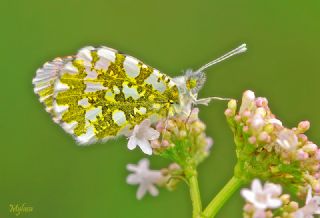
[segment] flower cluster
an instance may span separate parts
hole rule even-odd
[[[320,184],[319,180],[320,176],[320,150],[316,144],[312,143],[304,133],[308,130],[310,125],[308,121],[303,121],[298,124],[298,127],[290,129],[283,126],[281,121],[277,119],[268,106],[268,102],[266,98],[256,98],[252,91],[246,91],[243,95],[242,103],[238,112],[236,100],[231,100],[228,105],[228,109],[225,112],[228,122],[235,135],[236,150],[238,161],[235,170],[235,175],[245,181],[250,181],[254,178],[258,178],[282,184],[289,188],[293,192],[302,196],[305,194],[309,185],[312,187],[315,193],[320,193]]]
[[[265,183],[263,187],[261,183],[258,179],[254,179],[251,185],[251,189],[242,189],[241,194],[246,201],[246,203],[243,208],[244,216],[246,218],[308,218],[313,218],[313,214],[320,214],[320,197],[312,196],[312,191],[311,186],[308,190],[308,193],[304,207],[299,208],[299,204],[297,202],[290,200],[290,195],[286,194],[282,194],[282,189],[280,185],[271,183]]]
[[[128,148],[133,149],[138,146],[140,147],[143,152],[150,155],[153,154],[169,159],[174,162],[168,166],[170,167],[159,170],[149,170],[149,161],[146,159],[141,160],[138,165],[128,164],[127,169],[133,173],[127,177],[127,184],[138,185],[137,198],[140,199],[148,192],[155,197],[158,193],[157,186],[163,186],[169,190],[174,190],[176,186],[180,181],[185,180],[189,175],[194,173],[194,169],[202,160],[208,156],[211,147],[213,143],[212,139],[206,136],[204,123],[199,120],[198,115],[199,110],[195,108],[187,115],[177,115],[167,119],[161,120],[153,125],[148,119],[135,126],[135,127],[128,139]]]
[[[159,121],[156,125],[156,129],[161,135],[158,139],[152,141],[151,145],[155,154],[156,154],[169,159],[178,164],[183,168],[187,167],[190,164],[195,166],[197,165],[208,156],[211,147],[213,143],[212,139],[206,136],[205,131],[205,124],[199,120],[198,115],[199,111],[198,108],[194,108],[188,116],[183,114],[172,117],[171,118]]]

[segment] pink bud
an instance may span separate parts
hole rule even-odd
[[[315,156],[316,160],[320,160],[320,149],[319,149],[315,152]]]
[[[308,137],[307,136],[303,134],[299,134],[298,137],[301,142],[307,142],[308,141]]]
[[[297,152],[297,159],[299,160],[303,160],[307,159],[309,155],[307,155],[309,154],[303,151],[304,150],[299,149]]]
[[[243,209],[245,212],[250,213],[254,211],[254,206],[251,204],[247,203],[247,205],[246,203]]]
[[[151,147],[154,148],[159,148],[160,146],[160,144],[158,140],[155,140],[151,141]]]
[[[290,200],[290,195],[288,194],[284,194],[280,196],[281,201],[285,204],[288,204]]]
[[[162,146],[167,147],[171,144],[166,140],[163,140],[161,144]]]
[[[317,151],[317,145],[311,143],[309,144],[304,145],[302,149],[306,152],[311,153],[315,153],[313,152]]]
[[[176,163],[171,163],[168,168],[169,168],[170,171],[180,170],[182,168]]]
[[[293,201],[289,203],[290,208],[291,208],[295,210],[297,210],[299,208],[299,204],[297,202]]]
[[[259,135],[259,139],[260,141],[264,141],[264,142],[268,141],[269,136],[267,132],[261,132]]]
[[[257,101],[255,102],[257,107],[263,107],[268,105],[268,100],[265,98],[259,97],[255,100]]]
[[[156,129],[158,132],[162,132],[162,131],[164,128],[163,122],[161,121],[159,121],[156,125]]]
[[[310,122],[308,121],[303,121],[298,124],[298,129],[302,132],[303,132],[307,131],[310,127]]]
[[[255,144],[256,142],[256,137],[255,136],[251,136],[248,140],[249,143],[251,144]]]
[[[238,122],[242,121],[241,120],[241,116],[240,115],[236,115],[235,117],[235,121]]]
[[[314,171],[319,171],[320,167],[320,164],[315,164],[317,165],[314,165],[310,168]]]
[[[242,119],[246,120],[251,116],[251,112],[247,110],[245,110],[242,114]]]
[[[211,137],[207,137],[206,140],[206,142],[207,146],[211,147],[213,144],[214,143],[212,138]]]
[[[318,179],[320,178],[320,173],[318,172],[314,174],[314,176],[317,180]]]
[[[320,193],[320,185],[318,181],[313,187],[313,188],[316,193]]]
[[[249,127],[248,126],[244,126],[243,128],[243,132],[248,133],[249,129]]]
[[[226,115],[224,116],[231,117],[235,114],[234,113],[232,110],[228,108],[229,109],[226,109],[224,113]]]

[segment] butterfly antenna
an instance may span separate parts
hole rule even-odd
[[[200,72],[203,71],[208,68],[211,67],[211,66],[216,64],[233,56],[244,52],[247,50],[246,44],[243,44],[229,52],[218,58],[206,64],[199,68],[196,72]]]

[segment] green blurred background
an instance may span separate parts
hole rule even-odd
[[[175,192],[161,191],[157,198],[145,197],[141,202],[135,199],[136,187],[127,185],[125,181],[127,174],[125,167],[127,163],[135,163],[144,156],[139,150],[129,151],[124,138],[89,147],[78,147],[70,136],[64,133],[60,127],[53,123],[33,92],[31,82],[36,70],[46,61],[58,57],[76,53],[79,48],[88,45],[106,45],[136,57],[172,76],[178,75],[186,68],[196,68],[244,42],[248,44],[248,52],[216,66],[207,71],[208,81],[199,96],[218,96],[239,98],[244,90],[251,89],[258,95],[268,97],[273,112],[291,128],[304,118],[310,120],[313,125],[309,135],[312,140],[319,143],[320,121],[319,111],[320,47],[320,1],[281,1],[277,0],[263,1],[246,0],[220,1],[207,0],[195,1],[160,1],[140,0],[114,1],[93,0],[89,1],[63,0],[48,1],[26,0],[12,1],[2,0],[0,19],[1,30],[0,39],[1,80],[0,93],[1,138],[0,179],[0,218],[16,217],[9,213],[9,203],[25,203],[35,209],[32,213],[19,215],[20,217],[51,218],[63,217],[92,218],[117,218],[132,217],[136,218],[191,217],[191,205],[187,188],[182,183]],[[214,102],[208,107],[201,107],[200,117],[207,123],[207,132],[215,141],[211,156],[199,167],[200,187],[204,204],[207,204],[232,175],[235,158],[232,135],[224,119],[225,102]],[[237,192],[223,208],[217,217],[241,217],[243,201]],[[151,167],[160,168],[169,162],[151,156]]]

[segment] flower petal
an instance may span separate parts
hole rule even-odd
[[[152,128],[148,128],[150,129],[147,129],[145,135],[146,133],[145,138],[148,140],[154,140],[159,138],[160,134],[158,131]]]
[[[138,164],[139,165],[139,169],[145,171],[149,171],[149,165],[150,163],[148,159],[146,158],[144,158],[140,160]]]
[[[139,168],[137,165],[133,164],[127,164],[127,170],[134,172],[136,172],[140,169]]]
[[[145,126],[150,127],[151,123],[150,119],[146,119],[142,121],[140,125],[143,126]]]
[[[140,177],[135,174],[130,174],[127,178],[126,180],[128,184],[135,185],[135,184],[139,184],[141,181]]]
[[[247,189],[242,189],[241,192],[242,197],[247,201],[253,203],[255,200],[255,195],[251,190]]]
[[[268,198],[267,204],[268,208],[272,208],[272,209],[280,207],[282,205],[282,201],[280,199],[274,198],[270,198],[269,200]]]
[[[267,194],[269,194],[275,197],[279,196],[282,192],[282,189],[280,185],[278,185],[271,183],[266,183],[264,186],[264,192]]]
[[[152,149],[150,143],[145,139],[140,139],[136,142],[138,142],[138,145],[145,154],[152,155]]]
[[[145,195],[147,191],[147,187],[145,185],[141,184],[138,189],[137,193],[136,194],[137,199],[140,200],[141,200],[144,195]]]
[[[136,148],[137,144],[137,141],[134,135],[132,135],[129,139],[127,147],[129,148],[127,149],[134,150],[132,149]]]
[[[262,185],[260,181],[261,180],[255,179],[254,179],[251,186],[251,190],[255,193],[260,192],[262,192]]]
[[[161,182],[164,178],[161,172],[160,171],[156,171],[150,170],[150,172],[148,174],[148,179],[153,183],[157,183]]]
[[[153,185],[150,185],[148,188],[148,190],[152,196],[157,196],[159,193],[158,189]]]

